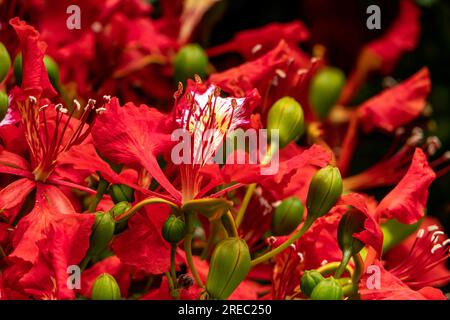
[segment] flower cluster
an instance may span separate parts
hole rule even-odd
[[[325,48],[317,45],[310,54],[299,47],[311,37],[303,22],[272,23],[260,28],[241,31],[226,43],[204,49],[196,41],[209,13],[220,10],[220,1],[162,0],[157,4],[139,0],[79,1],[71,21],[81,14],[80,27],[68,28],[68,10],[72,1],[0,1],[2,35],[0,42],[0,299],[315,299],[446,299],[440,288],[450,282],[450,272],[446,267],[450,243],[437,220],[425,214],[430,183],[450,170],[448,151],[439,156],[439,139],[425,134],[420,124],[429,116],[427,98],[431,90],[430,72],[425,66],[405,80],[391,84],[360,104],[353,100],[371,74],[388,75],[404,53],[415,49],[420,32],[419,9],[412,0],[400,0],[399,13],[384,35],[364,45],[350,74],[330,64]],[[352,169],[359,137],[380,132],[393,140],[384,157],[364,169]],[[223,62],[228,54],[239,56],[240,62]],[[373,191],[382,187],[385,192],[375,198]]]

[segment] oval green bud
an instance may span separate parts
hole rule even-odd
[[[313,78],[309,90],[309,102],[317,115],[322,119],[327,117],[331,109],[337,102],[340,96],[346,80],[343,72],[337,68],[331,67],[323,67]]]
[[[106,273],[104,273],[97,277],[93,285],[91,293],[91,300],[121,300],[121,294],[119,286],[116,281],[114,277]]]
[[[283,97],[274,103],[270,110],[268,115],[267,126],[269,137],[271,136],[271,130],[278,130],[279,140],[279,145],[280,149],[284,147],[301,135],[304,131],[304,114],[301,106],[296,100],[290,97]]]
[[[114,234],[115,226],[115,222],[112,216],[109,212],[97,212],[96,215],[96,219],[90,238],[90,247],[87,255],[96,256],[100,253],[107,248]]]
[[[310,271],[305,271],[302,276],[300,283],[300,286],[302,293],[309,297],[316,286],[316,285],[325,280],[321,273],[315,270],[308,270]]]
[[[46,68],[49,79],[51,83],[54,88],[58,88],[60,83],[59,68],[57,64],[54,59],[47,55],[45,55],[43,61]],[[14,61],[14,74],[18,85],[21,85],[22,81],[22,53],[19,53],[16,57]]]
[[[7,94],[3,91],[0,91],[0,120],[1,122],[6,115],[8,110],[8,98]]]
[[[250,264],[251,258],[248,246],[244,240],[236,238],[228,238],[218,243],[211,256],[210,267],[206,283],[206,291],[211,299],[216,299],[223,300],[227,299],[245,278],[250,270]]]
[[[109,193],[115,204],[123,201],[134,202],[134,190],[130,187],[128,185],[122,184],[112,184],[109,189]]]
[[[178,52],[175,58],[174,65],[174,77],[176,82],[180,82],[185,83],[188,78],[193,78],[196,73],[199,76],[203,79],[205,79],[207,75],[208,61],[208,57],[206,53],[200,45],[196,44],[189,44],[182,47]]]
[[[330,166],[328,166],[319,170],[313,177],[310,184],[307,197],[308,218],[314,220],[329,212],[329,211],[335,204],[342,194],[343,188],[342,179],[338,168]]]
[[[351,209],[343,215],[339,223],[338,228],[338,242],[340,249],[344,252],[348,252],[352,255],[359,253],[365,245],[361,241],[353,237],[353,234],[360,232],[364,230],[364,223],[366,219],[365,215],[360,211],[355,209]]]
[[[185,223],[181,218],[171,214],[165,222],[162,229],[162,235],[164,239],[168,242],[172,244],[176,244],[181,241],[184,237],[186,233],[186,227]]]
[[[337,281],[332,277],[331,277],[322,281],[316,285],[312,292],[310,296],[312,300],[343,300],[343,292],[341,287]]]
[[[297,197],[293,196],[282,201],[280,205],[276,208],[273,216],[272,225],[272,231],[275,236],[287,235],[293,232],[301,222],[303,217],[304,207],[300,200]]]
[[[11,59],[9,54],[5,46],[0,41],[0,82],[2,82],[5,78],[6,77],[11,66]]]
[[[114,205],[109,211],[111,215],[114,219],[118,217],[127,211],[132,207],[130,203],[126,201],[121,201]],[[116,222],[115,227],[115,234],[122,232],[127,226],[127,221],[122,221],[120,222]]]

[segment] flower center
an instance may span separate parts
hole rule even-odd
[[[95,108],[96,100],[90,99],[82,111],[79,102],[74,100],[75,106],[71,112],[61,104],[39,106],[38,100],[33,95],[23,101],[18,101],[17,105],[22,117],[22,122],[25,128],[25,135],[29,147],[32,164],[34,168],[33,173],[37,181],[45,181],[54,169],[58,155],[83,142],[90,132],[90,127],[88,123],[94,123],[95,115],[105,110],[103,106],[100,108]],[[74,116],[75,112],[81,114],[78,120]]]

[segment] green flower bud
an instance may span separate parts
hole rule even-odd
[[[58,88],[60,83],[59,67],[55,60],[49,56],[45,55],[43,60],[49,77],[49,79],[54,88]]]
[[[7,94],[3,91],[0,91],[0,120],[1,122],[7,113],[8,109],[8,98]]]
[[[96,256],[100,254],[104,250],[107,248],[113,236],[115,228],[115,221],[110,213],[102,212],[97,212],[96,215],[96,219],[90,238],[90,247],[87,255]]]
[[[270,110],[268,115],[267,126],[269,138],[271,134],[271,130],[278,130],[279,138],[279,147],[282,148],[294,140],[304,132],[304,116],[302,108],[296,100],[290,97],[283,97],[274,103]]]
[[[337,102],[340,96],[346,80],[343,72],[337,68],[331,67],[324,67],[313,77],[309,91],[309,101],[316,114],[322,119],[327,117],[331,109]]]
[[[318,283],[313,290],[310,296],[312,300],[343,300],[343,294],[342,289],[338,282],[332,277],[330,277]]]
[[[114,277],[106,273],[104,273],[97,277],[93,285],[91,293],[91,300],[121,300],[121,294],[120,289]]]
[[[110,213],[114,219],[121,215],[131,208],[131,204],[130,203],[126,201],[121,201],[123,202],[119,202],[112,207],[109,212],[111,212]],[[115,224],[115,234],[119,233],[124,230],[127,226],[127,221],[122,221]]]
[[[223,300],[227,299],[245,278],[250,270],[250,264],[251,258],[248,246],[244,240],[236,238],[228,238],[218,243],[212,255],[210,263],[210,267],[206,283],[206,291],[211,299],[216,299]]]
[[[273,234],[277,236],[286,235],[292,233],[297,227],[301,223],[304,211],[304,207],[300,200],[297,197],[293,196],[282,201],[280,205],[276,208],[273,216],[272,225],[272,230]]]
[[[2,82],[5,78],[6,77],[11,66],[11,59],[9,54],[5,46],[0,41],[0,82]]]
[[[313,270],[308,270],[310,271],[305,271],[302,276],[300,283],[301,292],[307,296],[310,296],[316,286],[316,285],[325,280],[325,279],[322,275],[322,274],[317,271]]]
[[[134,202],[134,190],[130,187],[128,185],[122,184],[112,184],[109,189],[109,193],[115,204],[123,201],[131,202]]]
[[[184,237],[186,233],[186,227],[185,223],[181,218],[177,217],[174,215],[170,215],[166,221],[165,222],[162,229],[162,235],[164,239],[168,242],[172,244],[176,244],[181,241]]]
[[[358,210],[352,209],[345,213],[341,219],[338,226],[338,243],[340,248],[344,253],[348,252],[349,255],[353,255],[360,252],[364,246],[364,243],[357,239],[353,237],[353,234],[360,232],[364,230],[364,223],[366,219],[364,214]]]
[[[196,73],[199,76],[203,79],[207,76],[208,61],[208,57],[206,53],[200,45],[196,44],[188,44],[181,48],[178,52],[175,59],[174,64],[174,77],[176,82],[180,82],[185,83],[188,78],[193,78]]]
[[[343,190],[342,179],[338,168],[330,166],[328,166],[319,170],[313,177],[310,184],[307,197],[308,218],[314,220],[329,212],[329,211],[335,204],[340,197]]]
[[[58,88],[60,83],[59,68],[57,64],[54,59],[49,56],[45,55],[43,61],[45,66],[51,83],[54,88]],[[14,73],[16,80],[19,85],[21,85],[22,81],[22,55],[20,52],[16,57],[14,61]]]

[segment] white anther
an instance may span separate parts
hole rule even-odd
[[[36,97],[32,96],[29,96],[30,103],[31,102],[35,104],[37,103],[37,101]]]
[[[417,233],[417,238],[422,238],[424,234],[424,229],[420,229]]]
[[[101,23],[97,21],[95,22],[91,25],[92,32],[93,30],[96,33],[102,32],[101,31],[103,27]]]
[[[431,240],[432,242],[437,243],[439,236],[440,235],[444,235],[446,234],[442,231],[435,231],[432,235]]]
[[[275,208],[279,206],[282,202],[283,201],[279,200],[277,201],[272,203],[272,206]]]
[[[279,77],[283,79],[286,78],[287,75],[286,74],[283,70],[279,69],[276,69],[275,72]]]
[[[97,109],[96,108],[96,113],[99,114],[104,113],[102,112],[106,111],[106,108],[102,107],[101,107]]]
[[[400,136],[404,134],[405,133],[405,129],[404,127],[400,127],[396,129],[395,134],[398,136]]]
[[[251,53],[254,54],[255,54],[262,49],[262,44],[257,44],[252,48]]]
[[[297,254],[300,260],[299,262],[302,263],[304,261],[304,257],[302,253],[298,252],[300,253]]]
[[[446,239],[446,240],[442,242],[442,246],[446,246],[450,243],[450,239]]]
[[[79,110],[81,109],[81,106],[78,100],[76,99],[73,100],[73,101],[76,106],[76,109]]]
[[[430,232],[434,232],[433,231],[439,230],[439,226],[435,225],[432,225],[430,226],[426,229]]]
[[[297,75],[301,76],[306,74],[307,72],[307,70],[303,68],[302,69],[298,69],[297,71]]]
[[[272,245],[278,240],[273,236],[272,236],[268,238],[268,242],[271,246]]]
[[[293,251],[296,251],[296,245],[295,244],[291,244],[290,247]]]
[[[46,104],[44,105],[39,108],[39,111],[41,111],[47,108],[48,106],[48,104]]]
[[[105,101],[109,103],[111,100],[111,96],[109,95],[104,95],[103,98]]]
[[[431,250],[431,252],[433,255],[436,251],[437,250],[443,247],[442,246],[441,244],[436,244],[436,246],[435,244]]]
[[[328,261],[326,259],[321,262],[321,266],[322,266],[328,263]]]

